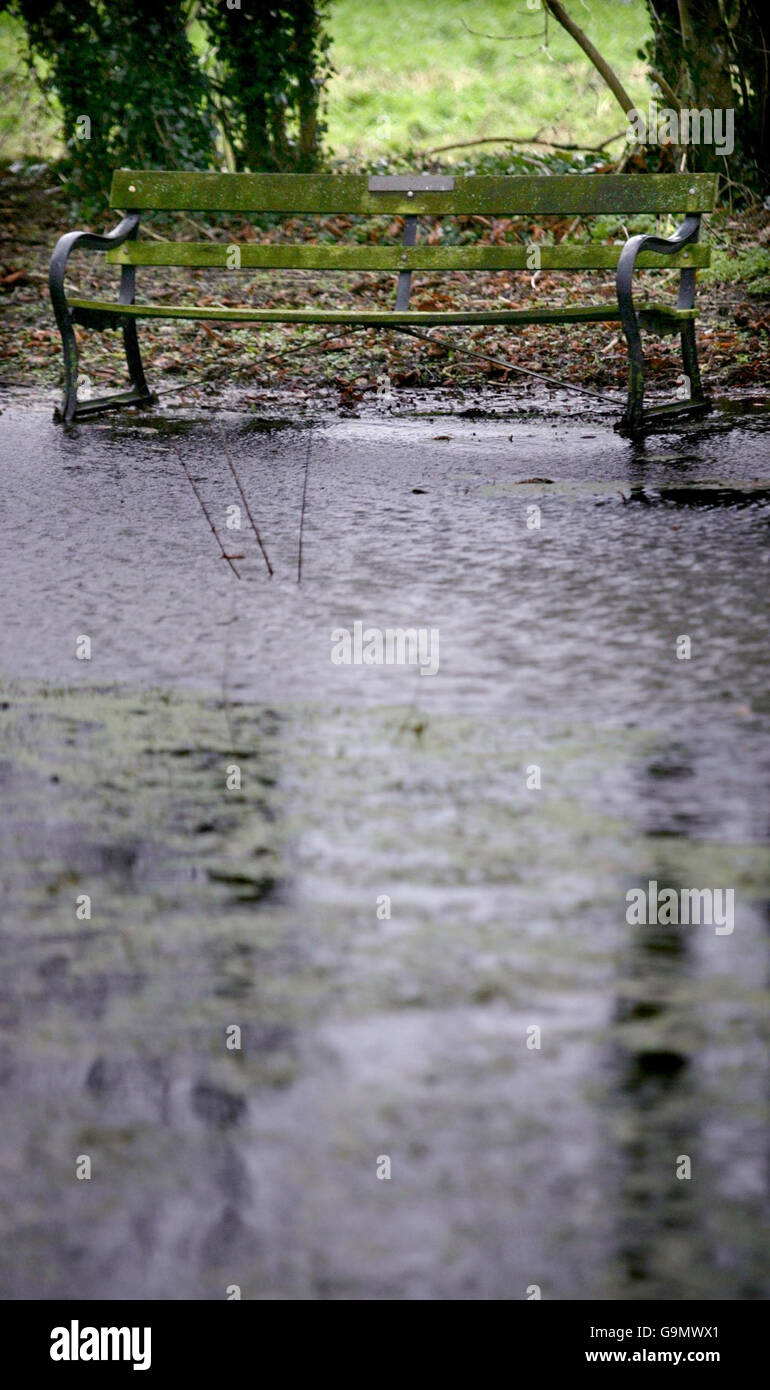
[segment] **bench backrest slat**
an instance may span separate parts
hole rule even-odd
[[[452,191],[403,191],[371,192],[367,175],[313,174],[228,174],[209,172],[118,171],[114,173],[110,199],[112,208],[140,210],[222,212],[271,212],[287,214],[434,215],[565,215],[708,212],[713,208],[716,194],[716,174],[517,176],[457,176]]]
[[[531,248],[523,245],[489,246],[418,245],[406,248],[399,245],[279,244],[141,241],[129,242],[107,254],[106,262],[117,265],[195,267],[208,268],[401,271],[442,270],[491,271],[496,270],[533,270]],[[538,247],[540,268],[547,270],[616,269],[622,245],[574,244]],[[674,254],[641,253],[638,262],[640,268],[662,268],[701,267],[710,265],[710,246],[697,244]],[[233,256],[234,246],[240,255]]]

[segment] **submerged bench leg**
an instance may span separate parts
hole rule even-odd
[[[64,392],[61,407],[54,412],[54,422],[67,424],[127,405],[152,405],[156,399],[146,382],[137,337],[136,324],[132,321],[123,322],[121,326],[131,389],[106,396],[82,401],[78,399],[79,356],[72,321],[69,317],[59,325],[62,338],[64,363]]]
[[[698,363],[695,326],[694,322],[688,322],[681,329],[681,345],[684,374],[689,383],[690,399],[693,403],[702,403],[708,407],[709,403],[703,390]]]
[[[70,423],[75,415],[77,407],[77,385],[79,360],[77,344],[71,319],[68,314],[59,324],[62,341],[63,357],[64,388],[61,408],[54,413],[55,422]]]
[[[628,342],[629,358],[628,383],[628,390],[626,407],[618,428],[624,432],[631,433],[638,433],[642,427],[644,412],[643,408],[644,396],[644,379],[643,358],[640,339],[637,332],[638,346],[638,351],[632,350],[632,343]]]
[[[684,417],[709,413],[712,404],[702,385],[697,355],[696,326],[692,319],[683,323],[680,329],[680,338],[685,388],[678,401],[653,409],[644,415],[651,428],[655,427],[656,420],[663,418],[667,423],[678,416]],[[695,303],[696,271],[692,268],[686,268],[681,271],[678,299],[678,308],[691,309]]]
[[[629,362],[628,369],[628,389],[626,406],[622,418],[615,427],[621,432],[631,434],[641,432],[644,412],[644,362],[640,328],[636,313],[632,310],[623,317],[623,327],[626,338]]]
[[[678,418],[685,418],[708,413],[712,408],[710,399],[703,389],[698,366],[695,322],[687,321],[680,329],[682,357],[687,394],[680,394],[676,400],[644,410],[644,374],[641,336],[637,325],[636,333],[627,334],[629,357],[628,395],[626,407],[622,417],[615,428],[621,433],[632,436],[654,431],[661,424],[671,424]]]
[[[683,370],[687,385],[687,395],[680,394],[677,399],[662,405],[644,409],[644,378],[641,336],[637,327],[636,334],[627,335],[629,354],[629,375],[627,404],[622,418],[615,427],[621,433],[632,436],[640,436],[673,423],[679,418],[683,419],[708,413],[712,408],[710,399],[703,390],[697,356],[695,323],[691,320],[683,324],[680,330]]]

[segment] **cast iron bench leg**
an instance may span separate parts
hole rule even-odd
[[[702,403],[710,405],[704,393],[701,380],[697,355],[696,330],[694,321],[689,321],[683,325],[680,336],[683,366],[684,373],[689,382],[691,400],[693,404]],[[681,309],[694,307],[696,275],[693,269],[685,269],[681,271],[678,298],[678,305]]]
[[[633,327],[627,322],[623,324],[626,337],[629,363],[628,370],[628,387],[626,407],[621,422],[621,428],[630,433],[637,433],[642,429],[644,396],[644,363],[641,336],[638,320],[634,313]]]
[[[132,385],[139,394],[147,398],[147,402],[151,403],[155,400],[146,381],[139,347],[136,324],[132,319],[123,324],[123,338],[129,375]]]
[[[123,324],[123,341],[130,381],[134,389],[150,403],[154,401],[145,377],[139,346],[136,322],[134,319],[126,319]],[[119,296],[119,302],[126,304],[134,304],[136,287],[136,268],[132,265],[124,265],[121,270],[121,282]],[[135,240],[138,227],[128,239]]]
[[[64,391],[61,408],[54,413],[55,422],[70,424],[82,418],[92,416],[127,405],[151,406],[157,400],[150,390],[145,377],[139,347],[135,321],[129,320],[121,323],[124,347],[131,386],[131,390],[80,402],[78,398],[77,387],[79,371],[79,355],[72,320],[69,316],[59,324],[62,339],[64,368]]]
[[[64,423],[72,423],[77,409],[77,384],[79,360],[77,344],[71,319],[68,313],[58,324],[62,340],[64,381],[64,389],[61,407],[57,417]]]

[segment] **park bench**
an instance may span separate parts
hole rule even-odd
[[[137,336],[138,319],[196,320],[233,326],[270,323],[374,326],[408,329],[447,325],[466,326],[616,322],[622,325],[629,349],[628,401],[618,429],[631,435],[710,408],[699,377],[695,331],[695,285],[697,268],[709,265],[709,247],[698,243],[702,214],[714,208],[716,176],[692,174],[525,176],[247,174],[119,170],[113,176],[110,205],[125,212],[117,228],[107,235],[71,231],[59,239],[51,262],[50,291],[64,352],[64,398],[55,418],[68,423],[117,406],[149,403],[154,399],[144,376]],[[221,307],[135,302],[136,270],[147,267],[391,271],[398,274],[395,301],[392,309]],[[150,212],[275,213],[297,216],[341,214],[405,218],[401,244],[239,244],[235,256],[232,243],[137,239],[141,216]],[[413,271],[550,271],[616,270],[617,302],[455,311],[421,311],[408,308]],[[634,235],[621,246],[590,242],[553,245],[418,244],[417,232],[419,216],[584,217],[600,215],[681,215],[684,219],[673,236]],[[77,401],[78,355],[74,326],[98,329],[122,329],[131,389],[102,399]],[[641,328],[661,334],[680,334],[686,395],[666,405],[645,410]],[[106,261],[122,269],[117,300],[68,298],[63,285],[68,259],[75,247],[106,252]],[[633,276],[636,268],[680,270],[678,302],[635,302]]]

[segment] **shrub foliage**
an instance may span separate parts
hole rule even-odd
[[[121,166],[298,170],[312,169],[320,158],[324,128],[320,106],[330,71],[325,0],[196,0],[18,0],[0,0],[0,7],[17,15],[24,24],[30,62],[36,78],[59,103],[66,154],[64,165],[72,195],[88,210],[102,202],[113,169]]]

